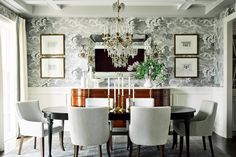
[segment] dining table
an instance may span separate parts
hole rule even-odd
[[[63,122],[66,120],[68,120],[68,107],[64,106],[59,106],[55,107],[48,107],[43,109],[42,111],[44,116],[47,120],[48,126],[48,157],[52,157],[52,151],[51,153],[52,147],[52,136],[53,120],[62,120]],[[189,132],[190,122],[191,118],[193,118],[196,111],[195,109],[191,107],[181,106],[170,106],[171,108],[171,120],[183,120],[184,122],[185,127],[186,151],[186,156],[189,157],[190,157],[189,148]],[[125,120],[129,121],[130,119],[130,112],[120,113],[109,112],[109,120],[113,121],[114,120]],[[130,154],[131,156],[132,151],[132,147],[131,146]],[[174,139],[174,144],[176,144],[176,139]]]

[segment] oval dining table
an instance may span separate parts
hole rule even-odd
[[[63,106],[59,106],[57,107],[48,107],[43,109],[42,111],[44,115],[48,122],[48,157],[52,157],[51,151],[52,145],[52,135],[53,119],[65,121],[63,120],[68,120],[68,112],[67,107]],[[186,156],[189,157],[190,157],[189,148],[189,134],[190,120],[193,116],[194,118],[194,113],[197,111],[193,108],[184,106],[171,106],[171,120],[184,120],[185,129],[186,147]],[[129,112],[123,113],[116,113],[110,112],[109,115],[109,120],[130,120],[130,114]],[[178,143],[175,135],[173,141],[173,146]],[[131,146],[130,154],[131,156],[132,151],[132,147]]]

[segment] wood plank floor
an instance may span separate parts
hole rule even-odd
[[[226,139],[217,135],[218,134],[214,134],[213,137],[213,141],[214,145],[220,149],[226,154],[232,157],[235,157],[236,155],[236,136],[231,139]],[[17,149],[19,145],[19,140],[18,138],[16,145]],[[3,156],[4,154],[4,152],[0,152],[0,156]],[[29,140],[31,138],[25,138],[25,140]],[[11,145],[10,145],[6,147],[11,147]],[[9,148],[6,148],[6,150],[9,150]]]
[[[226,154],[227,154],[232,157],[235,157],[236,155],[236,136],[235,136],[231,139],[226,139],[222,137],[217,135],[218,134],[214,134],[213,137],[213,141],[215,146],[216,146],[220,149]]]

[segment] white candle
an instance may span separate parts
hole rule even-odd
[[[108,95],[110,95],[110,77],[108,77]]]
[[[130,97],[131,92],[130,94],[131,91],[130,90],[131,87],[130,86],[131,81],[129,76],[128,78],[128,82],[129,86],[128,94]]]
[[[122,96],[124,96],[124,78],[122,76]]]
[[[120,95],[120,77],[118,77],[118,95]]]
[[[133,87],[133,104],[134,102],[134,96],[135,98],[134,89],[134,84]]]
[[[114,103],[116,103],[116,83],[114,83]]]

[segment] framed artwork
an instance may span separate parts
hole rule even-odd
[[[198,34],[175,34],[174,37],[174,54],[177,55],[197,55],[198,53]]]
[[[65,70],[64,65],[65,67],[65,62],[64,57],[56,57],[54,58],[44,57],[42,58],[41,58],[40,62],[41,74],[41,78],[65,78]]]
[[[199,61],[198,57],[175,57],[174,64],[174,74],[175,78],[196,78],[198,77],[199,65]]]
[[[41,55],[64,55],[65,53],[64,54],[65,50],[64,52],[65,46],[65,41],[64,43],[65,35],[63,34],[41,34],[40,37],[40,43]]]

